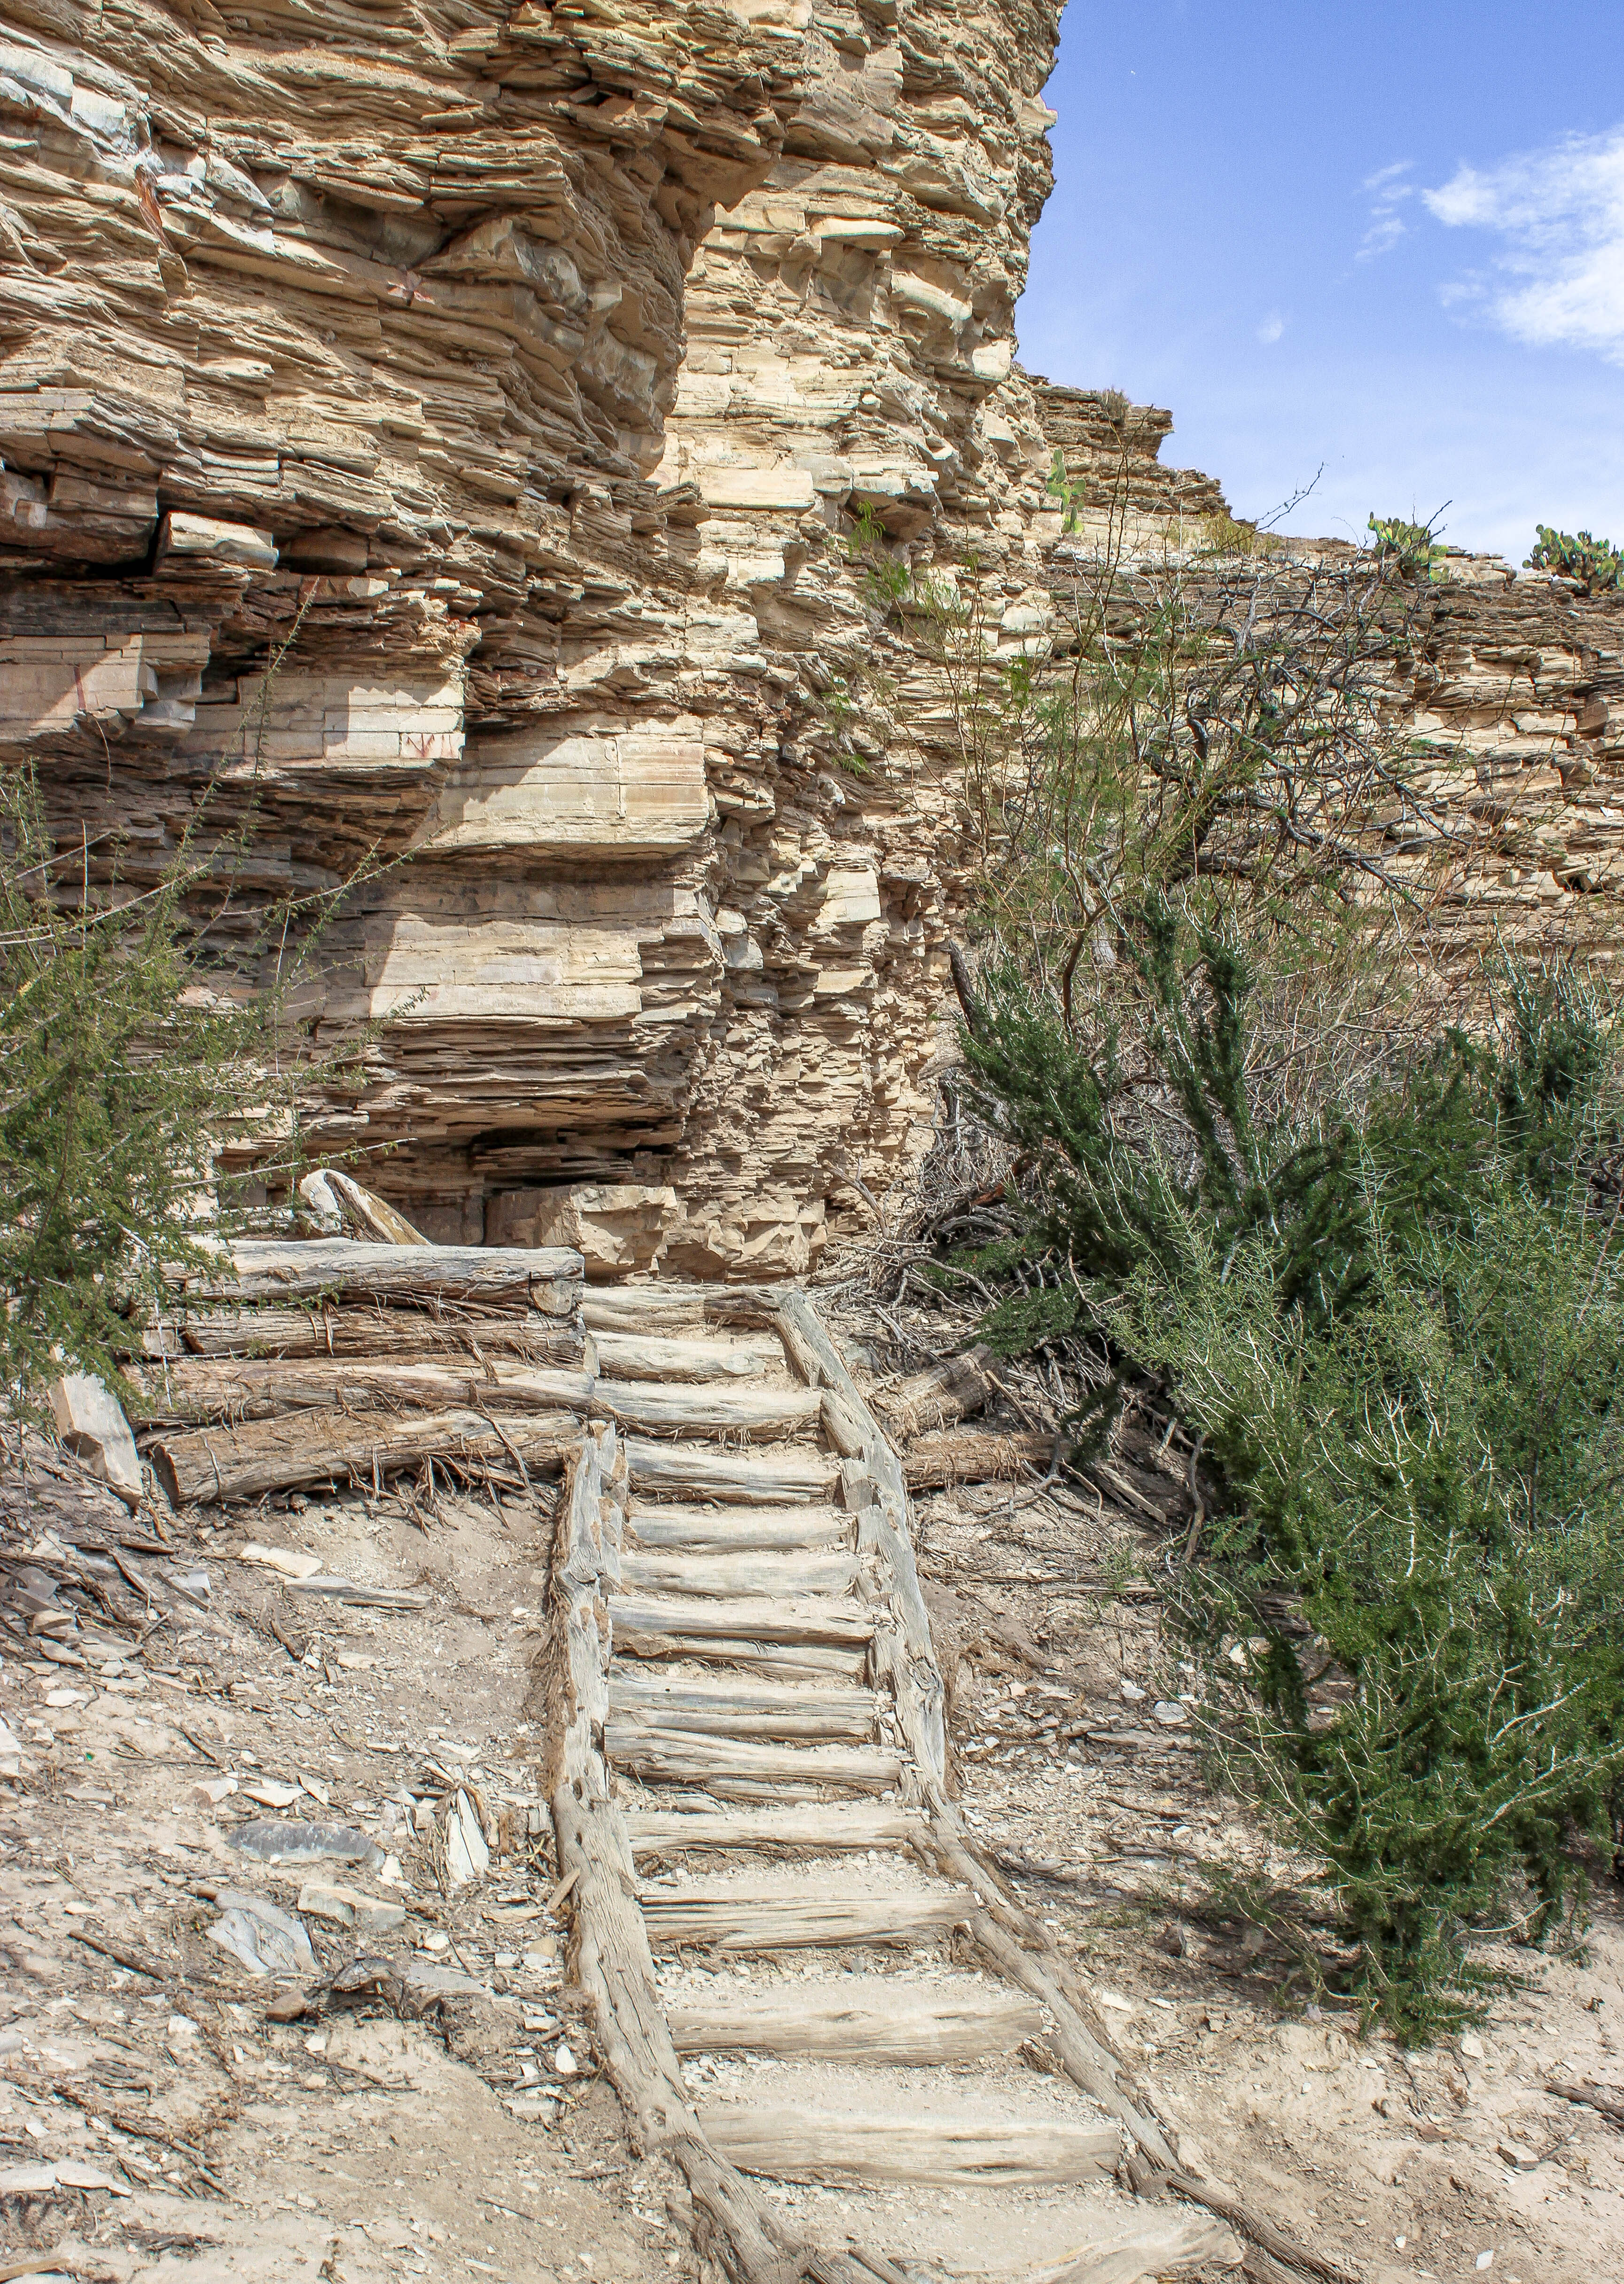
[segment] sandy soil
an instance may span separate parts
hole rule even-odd
[[[1485,1946],[1481,1957],[1521,1984],[1497,1994],[1480,2029],[1417,2053],[1284,1989],[1279,1956],[1253,1953],[1241,1925],[1210,1931],[1168,1904],[1206,1894],[1204,1863],[1290,1880],[1292,1863],[1271,1854],[1238,1807],[1210,1791],[1194,1738],[1155,1717],[1189,1682],[1164,1639],[1154,1592],[1119,1582],[1143,1568],[1151,1542],[1127,1512],[990,1484],[921,1498],[918,1553],[946,1663],[959,1648],[952,1725],[964,1812],[980,1842],[1097,1983],[1119,2041],[1180,2127],[1184,2155],[1316,2249],[1349,2263],[1377,2284],[1489,2275],[1505,2284],[1580,2284],[1624,2275],[1624,2133],[1597,2113],[1548,2094],[1550,2078],[1624,2087],[1624,1909],[1611,1879],[1597,1882],[1581,1949]]]
[[[629,2156],[616,2102],[562,1996],[550,1840],[521,1838],[478,1882],[444,1893],[433,1868],[442,1850],[410,1822],[413,1788],[430,1807],[457,1775],[522,1835],[537,1784],[535,1730],[523,1718],[550,1518],[534,1500],[496,1506],[447,1499],[426,1533],[394,1505],[347,1497],[247,1517],[257,1538],[320,1554],[324,1568],[371,1585],[427,1591],[423,1610],[371,1610],[286,1592],[272,1571],[234,1557],[243,1527],[186,1536],[170,1521],[177,1558],[123,1553],[163,1619],[133,1653],[128,1635],[82,1623],[74,1665],[47,1662],[27,1631],[0,1631],[0,1716],[25,1750],[0,1795],[0,2274],[49,2249],[63,2272],[86,2278],[375,2284],[379,2279],[497,2277],[522,2284],[589,2278],[645,2284],[693,2272],[687,2235],[666,2212],[677,2177]],[[399,1930],[365,1939],[305,1915],[324,1967],[381,1953],[401,1975],[403,2022],[379,2006],[279,2026],[262,2019],[273,1981],[252,1975],[211,1938],[218,1884],[293,1906],[311,1879],[338,1882],[406,1912]],[[289,1811],[362,1828],[394,1864],[263,1866],[227,1845],[235,1825],[274,1811],[246,1798],[244,1784],[306,1779],[317,1788]],[[98,1490],[12,1470],[0,1551],[15,1560],[51,1529],[84,1546],[152,1533]],[[161,1982],[74,1939],[86,1933],[151,1961]],[[207,1578],[200,1606],[167,1583],[200,1566]],[[105,1670],[105,1644],[122,1647],[121,1670]],[[76,2167],[113,2186],[74,2186]]]

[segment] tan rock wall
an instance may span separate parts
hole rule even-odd
[[[1050,171],[1041,90],[1052,63],[1058,0],[521,0],[234,9],[209,0],[13,0],[0,62],[0,757],[36,763],[65,832],[86,835],[99,880],[150,877],[208,796],[211,825],[261,803],[246,887],[269,892],[335,881],[371,849],[389,859],[333,931],[323,1024],[377,1023],[361,1099],[327,1105],[312,1129],[437,1238],[474,1240],[543,1210],[570,1185],[636,1201],[637,1252],[695,1274],[800,1271],[927,1140],[949,928],[964,899],[959,733],[923,627],[877,606],[871,534],[972,594],[992,657],[1009,660],[1042,638],[1055,558],[1114,512],[1148,544],[1187,544],[1224,505],[1209,480],[1160,465],[1166,413],[1030,381],[1013,362],[1013,311]],[[1538,860],[1480,867],[1473,900],[1608,932],[1616,886],[1617,613],[1521,583],[1463,589],[1417,703],[1480,747],[1481,807],[1540,805]],[[1091,486],[1081,531],[1066,540],[1048,481],[1052,450]]]

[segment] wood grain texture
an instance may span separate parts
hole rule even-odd
[[[1121,2141],[1114,2124],[1074,2127],[1035,2121],[925,2120],[886,2115],[833,2115],[798,2108],[734,2108],[718,2101],[702,2106],[699,2114],[708,2140],[742,2171],[796,2180],[964,2184],[1054,2184],[1105,2178],[1116,2170]]]
[[[668,2024],[677,2053],[745,2052],[909,2066],[953,2066],[1010,2053],[1025,2040],[1042,2037],[1044,2019],[1037,2005],[1012,1995],[924,1990],[871,1978],[855,1990],[847,1977],[839,1994],[828,1998],[813,1989],[799,1991],[793,1999],[730,1994],[709,2004],[668,2007]]]
[[[777,1786],[792,1795],[796,1789],[817,1787],[877,1794],[896,1791],[902,1781],[902,1766],[895,1752],[859,1745],[774,1743],[654,1726],[644,1721],[611,1717],[605,1727],[605,1751],[612,1764],[636,1774],[644,1783],[678,1784],[720,1789],[742,1779],[758,1786]]]
[[[973,1907],[968,1897],[921,1892],[801,1895],[741,1888],[709,1890],[692,1883],[679,1890],[644,1889],[642,1901],[651,1941],[658,1950],[698,1944],[727,1953],[773,1952],[785,1950],[866,1945],[888,1948],[930,1945],[968,1920]]]
[[[420,1412],[369,1412],[355,1415],[340,1410],[301,1412],[281,1419],[161,1437],[147,1452],[168,1497],[176,1506],[248,1500],[276,1490],[346,1478],[366,1483],[433,1460],[475,1469],[488,1466],[511,1474],[519,1459],[533,1474],[557,1474],[580,1441],[581,1422],[567,1412],[515,1415],[499,1429],[489,1418],[471,1410]]]
[[[731,1453],[678,1443],[664,1443],[634,1436],[628,1443],[633,1492],[646,1497],[693,1498],[752,1506],[775,1502],[830,1504],[839,1479],[836,1464],[816,1453]]]

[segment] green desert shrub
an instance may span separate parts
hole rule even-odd
[[[1580,583],[1589,594],[1616,592],[1624,588],[1624,554],[1609,541],[1595,539],[1588,531],[1571,536],[1542,524],[1536,526],[1537,542],[1524,567],[1549,570]]]
[[[1155,1392],[1199,1455],[1206,1502],[1172,1589],[1177,1619],[1204,1671],[1207,1719],[1230,1777],[1323,1864],[1358,1952],[1348,1988],[1405,2035],[1421,2035],[1472,2005],[1472,1933],[1499,1919],[1538,1932],[1572,1890],[1572,1830],[1604,1831],[1624,1749],[1624,1257],[1608,1175],[1618,1091],[1607,1009],[1569,974],[1509,974],[1491,1024],[1474,1038],[1450,1031],[1341,1099],[1270,1103],[1257,964],[1241,936],[1150,899],[1120,935],[1132,983],[1090,1029],[1011,968],[987,967],[963,1039],[974,1103],[1027,1168],[1026,1248],[1065,1269],[1040,1308],[1017,1290],[988,1319],[1011,1349],[1066,1326],[1105,1335],[1120,1378]]]

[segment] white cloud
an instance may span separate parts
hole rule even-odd
[[[1278,312],[1270,312],[1260,324],[1256,329],[1256,340],[1264,346],[1272,346],[1281,339],[1287,323]]]
[[[1407,225],[1400,210],[1404,202],[1415,196],[1415,185],[1402,179],[1411,171],[1413,162],[1409,160],[1392,163],[1365,179],[1361,187],[1371,195],[1369,224],[1355,257],[1360,262],[1372,260],[1389,251],[1406,234]]]
[[[1479,228],[1493,232],[1503,241],[1489,276],[1461,281],[1445,291],[1447,301],[1483,301],[1495,322],[1515,338],[1536,346],[1561,345],[1598,350],[1612,362],[1624,364],[1624,125],[1603,136],[1570,137],[1542,151],[1512,156],[1486,171],[1462,165],[1448,183],[1423,193],[1428,210],[1446,226]]]

